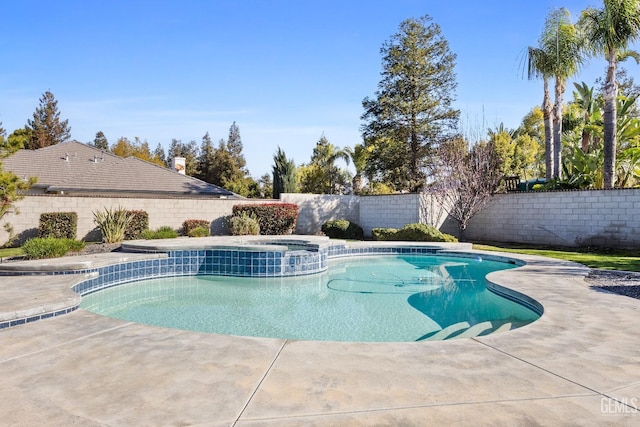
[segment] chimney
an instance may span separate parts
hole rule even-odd
[[[172,160],[172,169],[183,175],[186,175],[186,158],[182,157],[174,157]]]

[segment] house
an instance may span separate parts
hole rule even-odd
[[[155,164],[133,157],[123,158],[76,141],[70,141],[35,150],[21,150],[2,161],[2,168],[25,178],[36,177],[37,181],[31,188],[27,195],[51,194],[83,196],[118,197],[152,197],[243,198],[237,194],[220,187]]]

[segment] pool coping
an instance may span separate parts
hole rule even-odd
[[[89,425],[138,425],[146,423],[228,425],[327,425],[398,424],[413,425],[470,422],[485,425],[533,421],[540,424],[567,423],[587,425],[633,425],[638,423],[637,401],[640,396],[640,337],[633,333],[640,311],[640,301],[591,288],[584,280],[589,268],[573,263],[532,256],[469,251],[478,254],[518,259],[528,263],[520,268],[490,273],[488,281],[531,297],[545,308],[540,320],[517,330],[482,337],[440,342],[402,343],[338,343],[249,338],[171,330],[109,319],[78,309],[68,314],[0,331],[0,373],[6,386],[0,392],[0,416],[9,423],[32,424],[46,419],[50,425],[63,425],[74,421]],[[0,277],[0,299],[4,313],[69,302],[72,275]],[[143,388],[145,400],[132,404]],[[23,404],[29,410],[16,410]]]

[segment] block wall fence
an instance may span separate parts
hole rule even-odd
[[[77,238],[89,241],[99,241],[101,237],[93,221],[93,212],[109,208],[117,208],[121,207],[128,210],[145,210],[149,215],[149,228],[155,229],[165,225],[179,230],[186,219],[205,219],[212,222],[211,229],[212,234],[226,234],[226,226],[224,218],[232,213],[232,207],[239,203],[259,203],[270,202],[263,200],[211,199],[193,198],[152,198],[103,197],[59,196],[27,196],[17,204],[19,215],[10,214],[5,217],[3,223],[9,222],[18,236],[18,242],[23,242],[29,238],[37,236],[40,214],[46,212],[74,212],[78,213]],[[5,243],[10,236],[3,228],[0,232],[0,243]]]
[[[519,242],[543,245],[551,245],[575,247],[597,246],[636,249],[640,248],[640,189],[621,189],[615,190],[510,193],[496,195],[488,206],[471,220],[465,235],[466,239],[480,241]],[[451,227],[451,222],[447,221],[444,228]]]
[[[8,214],[3,221],[11,223],[21,242],[37,234],[40,214],[44,212],[78,212],[78,238],[94,241],[100,238],[93,222],[93,212],[101,209],[122,207],[131,210],[146,210],[149,215],[150,228],[154,229],[164,225],[179,229],[185,219],[205,219],[212,222],[212,234],[226,234],[225,217],[231,214],[233,206],[237,204],[276,202],[296,203],[300,208],[296,234],[317,234],[325,220],[343,218],[360,224],[368,237],[374,227],[401,227],[408,223],[421,222],[433,225],[445,232],[459,236],[457,225],[433,199],[423,194],[410,194],[367,196],[353,196],[294,194],[282,194],[280,200],[175,198],[153,199],[149,198],[56,196],[28,196],[18,203],[19,215]],[[486,208],[472,218],[464,234],[464,239],[476,241],[513,242],[574,247],[583,246],[598,246],[640,249],[640,189],[618,190],[508,193],[495,195]],[[1,229],[0,240],[3,244],[8,238],[8,233]]]

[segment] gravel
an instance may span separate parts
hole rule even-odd
[[[80,252],[69,254],[70,256],[77,255],[88,255],[100,253],[119,251],[122,243],[94,243],[92,244],[86,244],[84,249]]]
[[[588,276],[586,277],[586,281],[593,286],[607,291],[637,299],[640,299],[640,273],[636,272],[592,269]]]

